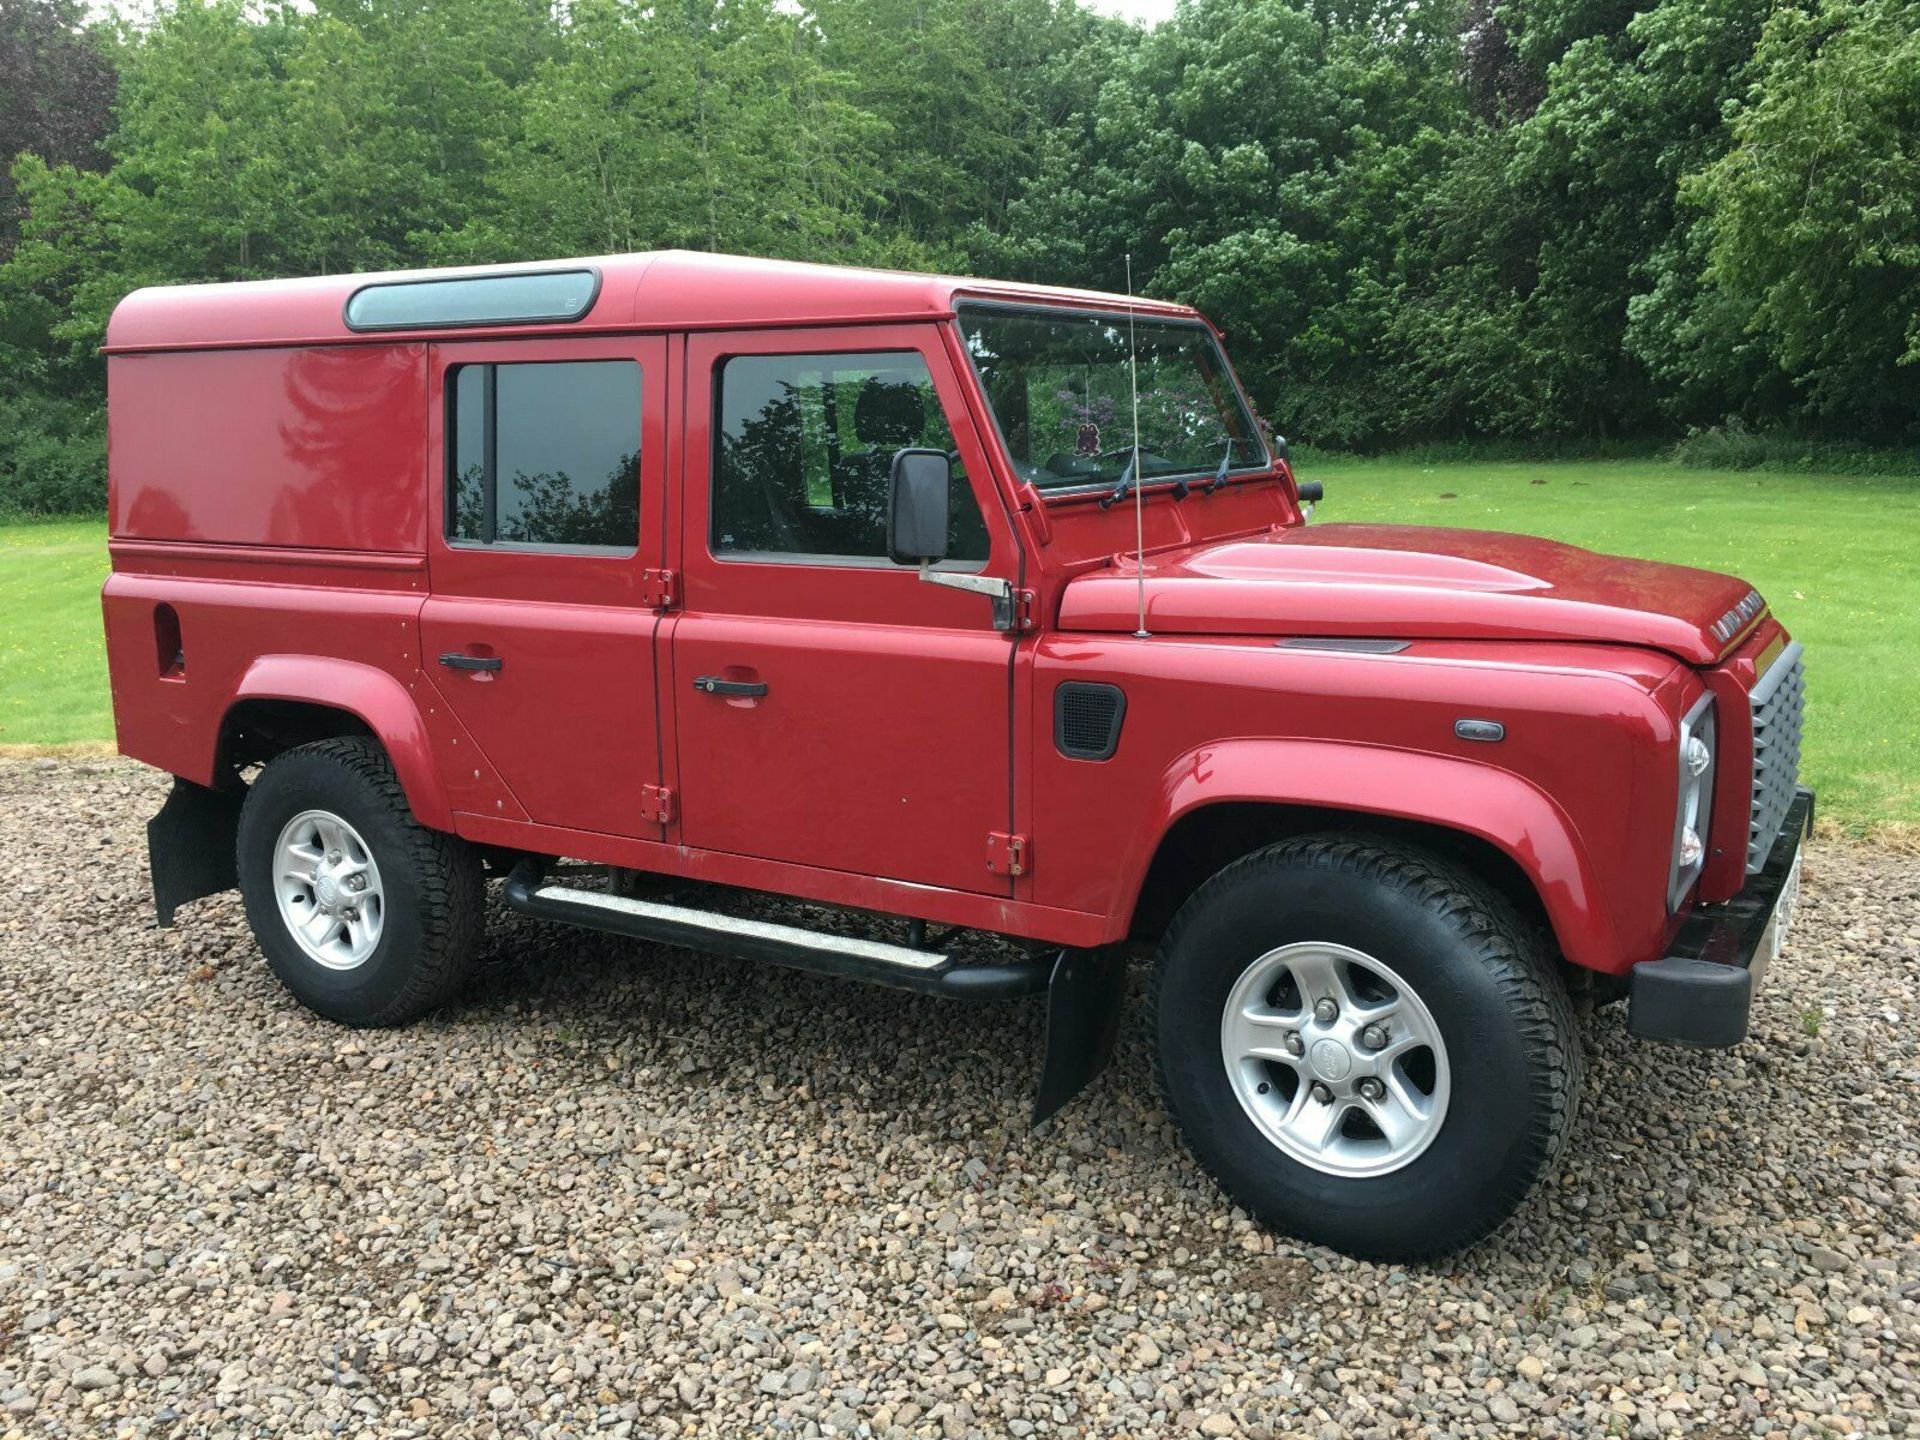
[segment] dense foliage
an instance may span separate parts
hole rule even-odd
[[[1554,445],[1634,437],[1786,435],[1811,445],[1920,440],[1920,0],[1184,0],[1173,21],[1143,31],[1058,0],[330,0],[299,4],[167,3],[139,23],[94,21],[79,0],[0,1],[0,360],[0,509],[96,509],[103,491],[102,331],[115,301],[135,285],[682,246],[1121,286],[1196,301],[1224,326],[1259,407],[1288,433],[1329,448],[1460,441]]]

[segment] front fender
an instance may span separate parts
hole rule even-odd
[[[408,689],[389,672],[364,663],[320,656],[282,654],[257,657],[243,674],[228,707],[248,700],[277,700],[305,702],[351,713],[362,721],[385,748],[416,820],[430,829],[454,830],[452,807],[434,759],[425,723]]]
[[[1491,843],[1516,862],[1541,897],[1563,954],[1573,963],[1596,969],[1608,968],[1618,954],[1616,928],[1592,862],[1568,817],[1550,796],[1513,772],[1453,757],[1335,741],[1246,738],[1217,741],[1188,751],[1166,768],[1158,792],[1159,808],[1128,846],[1119,895],[1129,909],[1137,898],[1162,837],[1183,817],[1207,805],[1235,802],[1307,806],[1384,816],[1455,830]]]

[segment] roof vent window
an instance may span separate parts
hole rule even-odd
[[[595,270],[566,270],[371,284],[354,292],[345,306],[345,323],[356,331],[577,322],[589,312],[599,291],[600,277]]]

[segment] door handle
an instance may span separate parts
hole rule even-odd
[[[695,689],[710,695],[748,697],[761,697],[767,695],[769,687],[765,682],[757,682],[727,680],[716,676],[699,676],[692,681]]]
[[[454,670],[469,671],[500,671],[503,667],[504,659],[498,656],[478,656],[457,652],[448,652],[439,656],[439,664]]]

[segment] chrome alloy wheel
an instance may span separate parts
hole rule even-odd
[[[1235,983],[1220,1024],[1222,1053],[1236,1098],[1262,1133],[1292,1159],[1326,1174],[1356,1179],[1387,1174],[1410,1163],[1432,1143],[1444,1121],[1451,1087],[1446,1049],[1431,1013],[1406,981],[1382,961],[1342,945],[1308,941],[1280,947],[1256,959]]]
[[[282,921],[303,951],[320,965],[338,971],[353,970],[365,962],[378,945],[384,921],[384,895],[378,866],[360,834],[342,818],[325,810],[306,810],[294,816],[281,830],[274,852],[274,891]]]

